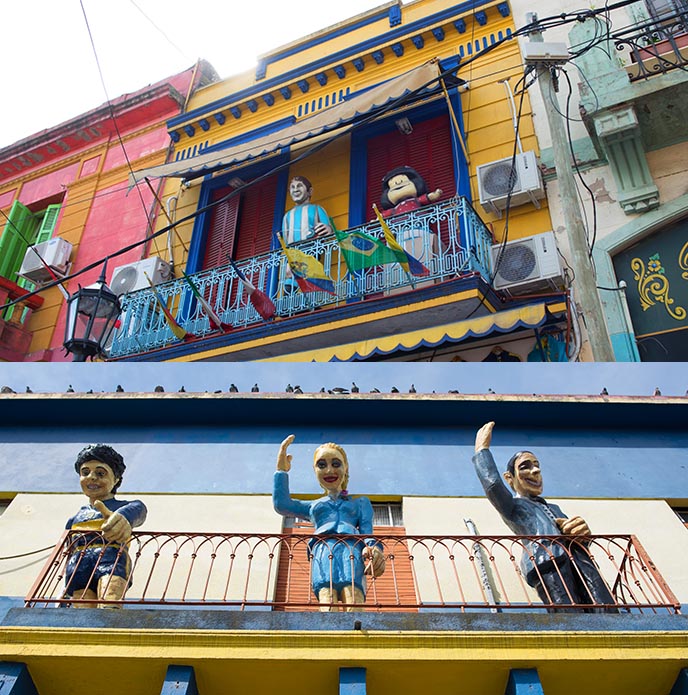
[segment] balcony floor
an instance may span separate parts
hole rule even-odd
[[[469,317],[481,317],[509,308],[526,305],[526,301],[505,303],[478,274],[471,275],[386,296],[379,296],[337,307],[325,307],[290,317],[189,342],[119,359],[118,361],[242,361],[269,360],[296,353],[309,352],[416,331],[430,329],[463,320]]]

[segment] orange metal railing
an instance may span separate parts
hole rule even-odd
[[[386,570],[379,578],[367,577],[366,611],[400,611],[457,610],[461,611],[562,610],[562,605],[540,600],[519,566],[523,552],[534,552],[534,547],[561,547],[570,559],[573,548],[590,555],[613,598],[613,603],[570,603],[565,610],[679,613],[679,603],[638,540],[633,535],[591,536],[583,541],[565,537],[487,536],[374,536],[385,552]],[[111,550],[123,561],[128,551],[131,583],[123,599],[109,603],[127,606],[226,607],[234,609],[316,610],[320,607],[310,588],[311,570],[307,543],[318,536],[295,534],[255,534],[135,532],[127,548],[121,547]],[[94,605],[97,601],[70,597],[67,563],[72,555],[71,569],[79,568],[83,583],[108,582],[117,563],[110,556],[108,565],[100,563],[98,550],[105,542],[98,534],[69,531],[63,535],[26,598],[26,606]],[[347,559],[362,550],[361,537],[336,536]]]

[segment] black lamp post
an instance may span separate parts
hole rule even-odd
[[[67,318],[65,328],[65,335],[64,346],[68,353],[74,353],[74,362],[85,361],[88,356],[92,358],[102,353],[112,332],[121,311],[119,299],[105,283],[106,262],[98,281],[92,285],[78,290],[67,301]]]

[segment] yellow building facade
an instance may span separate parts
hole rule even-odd
[[[211,85],[193,95],[185,113],[166,123],[175,148],[169,164],[136,171],[131,180],[139,187],[164,179],[162,197],[170,214],[159,216],[151,251],[173,266],[177,282],[159,287],[161,297],[188,334],[183,344],[175,341],[150,292],[127,297],[122,328],[113,345],[111,358],[127,360],[289,360],[432,359],[479,360],[570,359],[550,347],[573,342],[565,330],[567,307],[564,272],[547,234],[551,229],[527,94],[521,81],[522,63],[508,2],[447,3],[421,0],[407,4],[388,3],[261,56],[256,70]],[[388,218],[392,232],[428,269],[426,276],[412,276],[391,265],[351,270],[333,236],[306,239],[295,246],[321,262],[335,289],[284,296],[284,259],[276,236],[292,206],[288,184],[294,176],[305,176],[312,185],[312,202],[322,207],[336,231],[382,236],[372,205],[381,206],[382,176],[400,166],[412,166],[426,180],[428,191],[441,190],[440,198]],[[491,278],[495,244],[529,237],[544,248],[537,261],[553,260],[552,271],[536,270],[532,276],[506,280]],[[276,304],[275,316],[268,323],[254,312],[230,261]],[[504,171],[504,162],[514,160],[521,180],[516,185]],[[211,316],[181,276],[186,273],[215,316]]]

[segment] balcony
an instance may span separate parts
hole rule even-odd
[[[659,192],[646,158],[646,152],[670,146],[688,139],[688,122],[685,115],[688,104],[688,75],[685,68],[688,54],[687,16],[683,13],[676,13],[659,20],[655,19],[633,24],[600,38],[595,21],[589,20],[576,24],[569,35],[572,48],[581,52],[576,61],[585,79],[579,86],[581,115],[598,155],[609,162],[619,193],[619,203],[626,214],[643,213],[659,206]],[[593,50],[584,50],[594,45]]]
[[[583,541],[568,537],[491,536],[420,536],[376,534],[375,538],[384,548],[386,571],[378,578],[369,577],[365,606],[357,607],[366,612],[558,612],[679,613],[679,603],[637,539],[632,535],[592,536]],[[316,611],[321,608],[310,591],[310,567],[307,544],[315,537],[306,533],[262,534],[135,532],[129,544],[133,582],[126,596],[120,601],[100,601],[100,606],[148,608],[178,607],[252,611]],[[571,604],[564,606],[540,600],[527,584],[519,566],[522,552],[532,552],[540,545],[549,549],[559,544],[570,558],[573,551],[592,557],[613,597],[613,603]],[[26,607],[94,606],[95,601],[68,597],[65,590],[65,570],[68,557],[92,546],[101,548],[104,541],[98,533],[67,531],[55,548],[26,599]],[[360,536],[336,536],[347,553],[360,552]],[[87,566],[82,572],[97,572],[97,566]]]
[[[434,287],[445,281],[471,277],[489,279],[491,234],[468,201],[459,197],[389,219],[390,228],[405,247],[428,268],[430,274],[422,278],[412,278],[397,264],[373,267],[353,274],[349,273],[334,235],[299,243],[294,247],[319,259],[334,282],[335,293],[317,292],[305,294],[299,291],[290,294],[283,291],[287,263],[280,249],[238,262],[240,270],[254,286],[272,298],[277,312],[270,326],[320,310],[331,312],[364,300],[389,298],[392,302],[396,294]],[[122,358],[168,347],[178,341],[168,325],[152,290],[146,289],[122,296],[121,325],[114,338],[110,351],[111,358]],[[253,307],[234,269],[228,265],[193,274],[192,281],[224,325],[223,332],[230,333],[264,326],[265,322]],[[178,322],[194,340],[219,334],[212,326],[203,307],[195,298],[191,287],[183,278],[157,286],[158,293]],[[384,238],[378,221],[365,224],[347,231],[360,231],[377,238]],[[338,314],[329,313],[322,320],[333,320]]]
[[[26,328],[31,313],[43,304],[43,298],[37,295],[23,300],[3,312],[0,316],[0,361],[23,361],[31,343],[33,333]],[[0,277],[0,307],[9,301],[13,301],[25,295],[27,290],[4,277]]]

